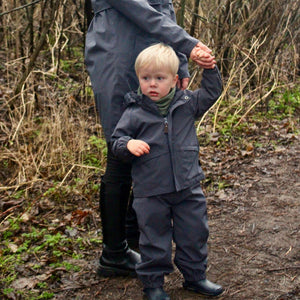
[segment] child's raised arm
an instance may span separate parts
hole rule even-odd
[[[201,85],[200,89],[195,90],[193,93],[195,101],[191,101],[194,106],[195,117],[198,118],[202,116],[219,98],[222,92],[222,81],[220,73],[216,65],[214,69],[204,69],[202,76]]]

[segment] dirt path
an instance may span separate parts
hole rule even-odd
[[[220,196],[220,201],[214,201],[213,198],[209,198],[213,213],[210,214],[211,234],[211,271],[212,277],[216,278],[227,288],[223,299],[300,299],[300,236],[299,227],[300,221],[299,217],[300,209],[300,147],[298,142],[286,148],[281,148],[229,169],[229,174],[232,174],[233,187],[225,190],[224,194]]]
[[[300,299],[300,221],[299,217],[300,207],[300,152],[299,137],[295,137],[293,144],[245,157],[242,161],[230,158],[226,163],[218,163],[217,154],[211,162],[212,172],[220,172],[220,178],[225,178],[228,186],[217,194],[207,191],[210,230],[208,278],[221,284],[225,287],[225,293],[217,299],[240,299],[247,300],[272,299],[276,300],[295,299]],[[97,277],[95,271],[98,261],[95,259],[87,264],[83,261],[83,271],[62,278],[62,284],[57,290],[56,299],[142,299],[141,285],[137,279],[120,278],[108,279]],[[182,289],[182,277],[176,269],[172,274],[167,277],[165,287],[172,300],[206,299]],[[100,253],[95,253],[96,258]]]

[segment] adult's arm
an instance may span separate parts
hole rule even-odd
[[[119,12],[130,20],[139,27],[160,41],[170,45],[177,51],[183,53],[188,57],[190,56],[192,50],[199,42],[198,40],[192,37],[182,28],[171,19],[167,17],[163,14],[155,9],[145,0],[106,0],[106,2]]]

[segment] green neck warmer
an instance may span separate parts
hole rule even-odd
[[[173,87],[170,92],[166,96],[155,102],[157,105],[160,112],[163,116],[166,116],[168,112],[169,107],[171,102],[174,97],[176,91],[176,87]],[[141,94],[141,91],[139,86],[138,93],[139,94]]]

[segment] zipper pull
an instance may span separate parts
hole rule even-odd
[[[164,118],[164,122],[165,120],[164,125],[164,133],[167,134],[168,132],[168,122],[166,118]]]

